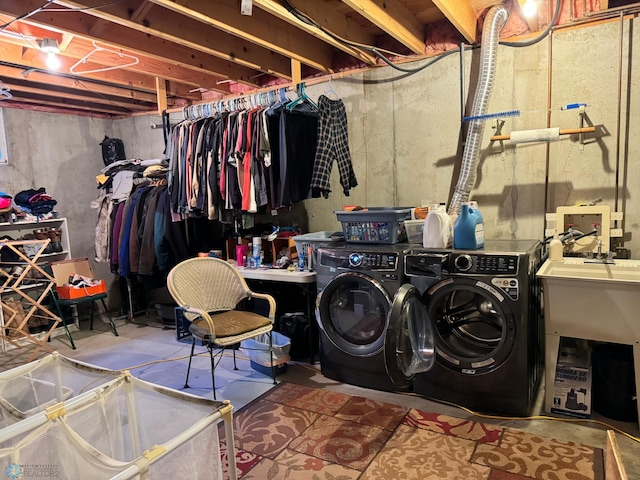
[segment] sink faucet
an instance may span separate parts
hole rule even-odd
[[[596,263],[611,264],[615,264],[613,257],[613,252],[609,251],[604,253],[602,251],[602,240],[598,238],[597,245],[597,253],[594,258],[593,253],[591,253],[589,258],[584,263]]]

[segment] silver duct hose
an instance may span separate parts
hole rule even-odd
[[[480,77],[476,89],[470,117],[478,117],[486,114],[494,79],[496,59],[499,40],[499,33],[506,23],[508,16],[508,11],[504,6],[498,5],[490,9],[483,23]],[[480,150],[480,146],[483,136],[485,119],[470,120],[465,145],[459,177],[448,210],[449,215],[459,215],[462,203],[468,201],[470,192],[475,182],[476,173]]]

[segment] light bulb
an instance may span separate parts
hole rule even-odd
[[[52,52],[48,52],[47,55],[46,59],[46,63],[49,69],[54,70],[60,69],[59,68],[61,64],[60,60],[56,54]]]
[[[526,0],[523,6],[522,7],[522,11],[525,17],[529,18],[534,17],[537,13],[537,2],[534,0]]]

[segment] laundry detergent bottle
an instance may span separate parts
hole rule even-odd
[[[441,203],[438,205],[433,205],[426,216],[423,231],[423,246],[426,248],[447,248],[451,246],[452,229],[451,218],[446,211],[445,204]]]
[[[563,246],[562,242],[559,238],[558,232],[556,230],[551,241],[550,241],[548,249],[549,254],[548,257],[550,261],[563,261]]]
[[[453,231],[453,245],[455,249],[466,249],[473,250],[482,248],[484,245],[484,228],[482,216],[478,214],[475,210],[470,207],[469,203],[463,203],[459,215],[456,219]]]

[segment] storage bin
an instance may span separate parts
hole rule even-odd
[[[244,340],[241,347],[246,348],[251,361],[268,368],[270,376],[271,358],[269,350],[269,341],[268,334],[262,334],[252,339]],[[272,330],[273,362],[275,366],[287,363],[290,359],[289,353],[291,342],[289,338]]]
[[[264,366],[250,359],[250,364],[252,369],[267,376],[271,377],[272,374],[270,366]],[[275,370],[275,375],[277,376],[287,372],[288,364],[286,363],[282,363],[278,365],[274,364]]]
[[[322,231],[293,236],[299,258],[302,258],[304,263],[305,268],[308,268],[308,248],[312,247],[312,270],[317,265],[317,252],[319,248],[324,248],[337,246],[344,242],[342,232]]]
[[[417,220],[405,220],[404,224],[407,236],[407,241],[410,243],[423,244],[423,232],[425,221],[424,219],[419,219]]]
[[[407,237],[405,228],[404,221],[410,219],[412,207],[371,207],[366,209],[355,211],[335,211],[337,218],[341,223],[346,242],[380,244],[393,244],[406,241]]]

